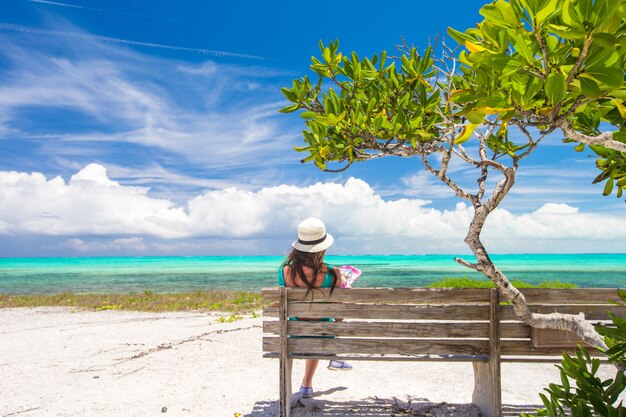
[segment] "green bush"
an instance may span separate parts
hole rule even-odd
[[[615,378],[603,380],[596,375],[600,365],[600,360],[596,358],[591,358],[586,348],[578,347],[575,358],[565,354],[560,366],[561,384],[552,383],[545,390],[547,394],[539,394],[546,408],[538,411],[538,416],[561,417],[590,417],[594,416],[607,417],[626,417],[626,408],[621,401],[615,404],[626,387],[626,378],[623,371],[616,370]],[[576,383],[572,386],[570,379]]]
[[[605,337],[605,342],[609,348],[605,353],[608,356],[609,360],[622,366],[626,366],[626,316],[623,318],[615,315],[609,312],[611,318],[615,327],[598,326],[597,330],[601,335]],[[626,307],[626,291],[618,288],[617,293],[621,301],[611,301],[614,303],[621,306]]]
[[[575,358],[564,353],[561,365],[556,367],[560,368],[561,384],[552,383],[545,390],[547,394],[539,394],[546,409],[538,410],[538,416],[559,417],[590,417],[594,416],[607,417],[626,417],[626,408],[621,401],[617,404],[620,394],[626,389],[626,377],[624,373],[624,364],[626,364],[626,317],[619,317],[613,314],[609,313],[615,327],[597,326],[598,332],[605,337],[605,342],[609,348],[605,353],[610,361],[616,364],[616,373],[614,378],[603,380],[596,375],[600,365],[600,359],[590,357],[588,350],[581,346],[577,348]],[[626,307],[626,291],[618,289],[618,295],[621,300],[615,303]]]

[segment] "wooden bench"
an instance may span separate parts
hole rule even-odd
[[[518,320],[510,304],[501,302],[498,291],[494,289],[400,289],[376,288],[335,289],[329,298],[329,289],[317,290],[306,295],[306,289],[277,287],[262,289],[264,302],[263,347],[264,357],[280,358],[280,403],[281,417],[290,416],[292,393],[291,373],[293,359],[322,359],[391,361],[464,361],[473,363],[475,379],[473,401],[486,417],[501,417],[501,397],[500,366],[501,362],[559,362],[564,351],[571,353],[580,341],[576,336],[564,331],[532,329]],[[625,308],[608,303],[608,299],[618,299],[614,289],[588,289],[527,289],[521,290],[534,311],[572,313],[583,312],[588,320],[608,323],[607,310],[619,315],[626,314]],[[343,317],[345,321],[329,322],[287,320],[293,316],[314,318],[329,317]],[[311,338],[299,338],[290,336],[318,336]],[[598,351],[591,350],[591,354],[602,356]]]

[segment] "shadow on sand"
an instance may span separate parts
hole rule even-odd
[[[429,417],[482,417],[480,410],[472,404],[433,403],[424,398],[408,397],[404,399],[390,398],[369,397],[359,400],[352,400],[334,401],[327,398],[329,393],[346,390],[344,386],[330,390],[316,393],[313,398],[303,399],[296,393],[292,398],[292,405],[291,416],[296,417],[300,416],[315,417],[319,416],[328,417],[357,416],[370,417],[388,417],[394,415]],[[245,417],[266,417],[279,415],[279,401],[262,401],[256,403],[253,410]],[[539,405],[503,405],[503,417],[518,417],[522,412],[529,413],[535,413]]]

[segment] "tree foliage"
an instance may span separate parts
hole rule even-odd
[[[281,90],[292,104],[280,111],[287,112],[301,110],[306,127],[303,133],[307,146],[297,149],[310,154],[302,161],[312,161],[321,169],[330,171],[329,162],[342,162],[344,170],[353,163],[383,156],[427,156],[433,152],[450,152],[475,165],[484,167],[484,162],[470,158],[463,146],[470,139],[482,135],[490,161],[509,156],[513,166],[532,151],[545,136],[555,131],[561,131],[566,141],[576,143],[575,149],[582,152],[587,146],[596,156],[600,173],[593,182],[605,182],[603,193],[621,196],[626,186],[626,88],[624,84],[624,70],[626,49],[625,28],[626,0],[497,0],[481,8],[482,22],[462,32],[449,28],[449,34],[461,47],[455,50],[442,46],[446,56],[435,59],[431,46],[422,53],[407,45],[392,60],[385,51],[370,58],[361,58],[354,52],[344,56],[339,50],[337,41],[324,45],[320,43],[321,57],[313,57],[311,68],[318,77],[314,84],[307,76],[294,80],[291,88]]]

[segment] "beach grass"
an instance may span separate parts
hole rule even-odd
[[[486,279],[476,279],[465,277],[452,277],[450,278],[445,278],[434,282],[427,287],[432,288],[494,288],[496,287],[494,283]],[[520,288],[577,288],[578,286],[574,284],[562,282],[558,280],[554,281],[544,281],[538,284],[532,284],[519,280],[511,280],[512,285],[519,289]]]
[[[251,313],[262,309],[261,293],[223,290],[160,294],[146,289],[140,293],[124,294],[78,294],[70,292],[65,292],[54,294],[38,294],[14,295],[0,294],[0,308],[30,307],[63,306],[80,309],[103,310],[121,310],[154,312],[177,311],[214,311],[236,313]]]
[[[34,294],[16,295],[0,294],[0,308],[35,307],[45,307],[64,306],[78,309],[101,310],[117,310],[155,312],[178,311],[212,311],[236,314],[256,313],[264,307],[260,292],[231,291],[227,290],[199,291],[178,293],[156,293],[150,290],[144,290],[143,292],[127,294],[78,294],[71,292],[64,292],[53,294]],[[428,288],[496,288],[493,283],[485,279],[473,279],[465,277],[456,277],[439,280],[429,285]],[[512,280],[513,285],[519,288],[576,288],[575,284],[566,283],[558,281],[548,281],[533,285],[519,280]]]

